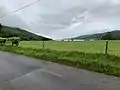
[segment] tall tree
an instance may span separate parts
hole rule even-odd
[[[2,26],[0,23],[0,28],[1,30]]]
[[[113,40],[113,38],[111,32],[108,32],[104,37],[103,35],[102,40]]]
[[[2,25],[0,23],[0,37],[2,37]]]

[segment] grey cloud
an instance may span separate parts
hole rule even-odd
[[[79,35],[81,35],[89,33],[102,32],[107,30],[108,29],[112,30],[113,29],[118,29],[120,28],[119,23],[120,25],[120,4],[119,0],[41,0],[40,2],[19,12],[18,11],[15,15],[7,17],[6,19],[4,18],[1,22],[7,25],[16,26],[21,27],[41,35],[41,34],[47,36],[55,38],[62,38],[71,37]],[[7,2],[8,2],[6,6],[5,4],[5,8],[11,7],[10,5],[14,5],[16,3],[16,5],[10,9],[14,10],[22,5],[28,4],[30,2],[35,1],[33,0],[13,0],[10,2],[9,0],[4,0]],[[10,11],[1,11],[2,13],[3,14]],[[12,4],[13,2],[11,2],[14,1],[14,3],[14,4]],[[0,14],[1,16],[1,12]]]
[[[3,25],[15,27],[19,27],[24,29],[28,29],[30,27],[28,26],[27,25],[20,17],[19,18],[16,14],[12,15],[7,15],[7,10],[4,8],[5,9],[1,8],[0,11],[1,12],[0,15],[2,18],[0,18],[0,23],[4,24]],[[4,16],[5,16],[5,17],[4,18]]]

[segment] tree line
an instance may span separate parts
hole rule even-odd
[[[107,34],[102,37],[101,40],[120,40],[120,36],[116,36],[111,33],[112,32],[107,32]]]

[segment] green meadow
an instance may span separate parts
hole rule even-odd
[[[67,41],[45,41],[44,44],[44,48],[47,49],[55,50],[60,51],[76,51],[88,53],[104,53],[105,51],[105,41],[101,41],[103,40],[99,41],[86,41],[88,42],[84,41],[73,41],[75,42]],[[109,41],[109,44],[108,53],[114,55],[119,55],[120,57],[120,41],[118,40],[114,41]],[[43,42],[41,41],[23,41],[20,46],[22,47],[33,48],[38,49],[42,49],[43,47]]]

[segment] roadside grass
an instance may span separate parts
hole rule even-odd
[[[10,52],[24,55],[33,57],[39,59],[50,61],[63,64],[76,67],[79,68],[87,69],[89,70],[98,72],[103,73],[110,75],[112,75],[120,77],[120,57],[112,55],[107,55],[96,53],[97,54],[93,53],[85,53],[77,51],[59,51],[47,49],[42,49],[28,48],[20,47],[4,46],[0,46],[0,50]]]

